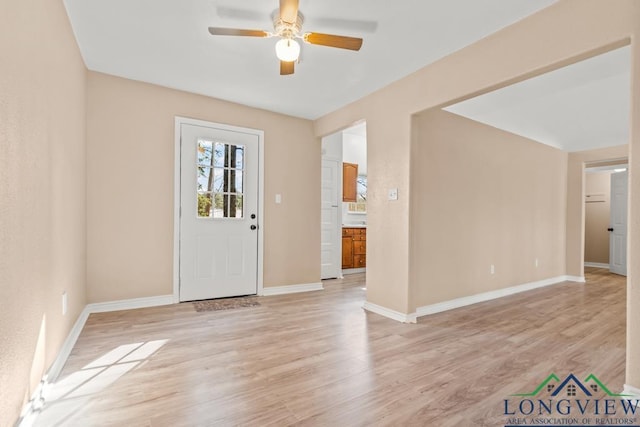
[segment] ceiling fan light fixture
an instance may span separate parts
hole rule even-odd
[[[289,38],[283,38],[277,42],[275,46],[276,52],[277,57],[282,61],[287,62],[293,62],[297,60],[300,54],[300,46],[298,42],[293,39]]]

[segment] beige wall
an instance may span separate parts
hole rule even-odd
[[[11,424],[31,387],[52,360],[84,303],[85,175],[84,155],[85,73],[61,1],[27,0],[1,3],[0,50],[4,59],[0,64],[0,224],[0,385],[0,425]],[[87,132],[91,139],[87,152],[88,290],[92,302],[171,293],[173,115],[181,115],[266,130],[265,285],[315,282],[319,277],[319,225],[319,203],[320,149],[309,122],[158,87],[91,73],[88,89]],[[561,0],[550,7],[315,122],[315,136],[324,136],[366,118],[368,131],[369,209],[367,300],[408,314],[415,305],[409,292],[411,227],[409,221],[411,182],[412,114],[486,92],[634,40],[631,126],[629,259],[637,259],[640,249],[640,154],[640,119],[640,1]],[[566,218],[566,274],[581,275],[584,252],[583,154],[569,155]],[[629,263],[627,349],[627,382],[640,388],[640,263]],[[70,293],[70,311],[65,318],[60,315],[60,295],[64,289]],[[387,201],[387,189],[399,188],[399,201]],[[153,177],[140,173],[143,156],[145,167],[155,167]],[[274,193],[283,193],[283,205],[272,204]]]
[[[521,284],[564,275],[567,153],[527,139],[435,108],[415,117],[414,136],[411,159],[411,300],[413,308]],[[495,267],[495,274],[489,273],[492,263]]]
[[[265,142],[264,287],[318,282],[320,278],[320,227],[309,227],[320,222],[320,141],[313,136],[312,122],[183,92],[97,73],[91,71],[88,76],[87,129],[87,157],[88,285],[87,292],[89,303],[170,294],[173,290],[174,118],[180,116],[264,130]],[[274,204],[275,193],[282,193],[282,204]]]
[[[315,126],[317,136],[326,135],[362,119],[366,120],[368,131],[368,193],[371,197],[368,208],[367,300],[395,310],[407,312],[408,306],[409,269],[408,254],[410,230],[406,221],[409,203],[407,196],[410,190],[408,159],[411,136],[411,114],[471,97],[542,73],[628,43],[630,37],[638,31],[635,17],[640,7],[640,3],[629,0],[612,3],[594,0],[576,1],[564,0],[490,36],[368,96],[317,120]],[[399,187],[400,200],[396,202],[386,200],[387,188]],[[567,228],[572,243],[579,242],[582,232]],[[574,212],[568,209],[568,220],[574,221]],[[581,266],[583,250],[579,249],[578,259]],[[566,260],[569,264],[569,243],[568,239]],[[582,270],[568,274],[582,275]],[[571,254],[575,254],[575,247],[571,246]]]
[[[85,92],[86,72],[73,36],[62,1],[38,0],[2,1],[0,7],[0,161],[0,426],[11,426],[18,417],[22,406],[54,359],[85,303]],[[61,296],[64,290],[69,295],[69,310],[65,317],[61,314]]]
[[[317,136],[328,135],[359,120],[366,119],[368,131],[369,193],[372,199],[368,206],[367,301],[406,313],[411,305],[407,291],[409,287],[409,242],[411,230],[406,221],[409,201],[405,199],[411,190],[407,158],[411,144],[411,115],[432,108],[475,96],[629,43],[633,40],[632,104],[631,149],[640,150],[640,50],[637,41],[640,36],[640,2],[632,0],[607,1],[597,0],[560,0],[549,7],[432,64],[415,73],[316,121],[315,126]],[[573,164],[570,158],[568,167],[566,245],[566,274],[581,276],[584,257],[584,233],[582,165]],[[628,340],[627,365],[627,381],[640,387],[640,268],[630,264],[629,277],[629,315]],[[630,166],[631,210],[629,257],[640,254],[640,224],[633,223],[634,212],[640,211],[640,192],[633,191],[640,185],[640,160],[638,155]],[[386,200],[386,190],[395,186],[399,188],[400,201],[396,202]]]
[[[607,229],[610,223],[610,185],[611,171],[605,171],[594,173],[586,173],[585,178],[585,220],[585,262],[609,264],[609,233]],[[598,201],[593,201],[594,195],[603,195],[603,198],[598,197]]]
[[[640,39],[640,4],[636,3],[635,9],[629,12],[635,23],[635,37],[632,46],[632,68],[631,73],[632,79],[631,102],[631,137],[629,151],[629,202],[628,243],[627,264],[628,268],[627,285],[627,344],[626,377],[626,383],[640,390],[640,263],[634,260],[640,259]]]

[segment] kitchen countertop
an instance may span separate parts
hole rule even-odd
[[[367,225],[365,224],[342,224],[342,228],[367,228]]]

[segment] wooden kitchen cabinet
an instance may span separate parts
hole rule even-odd
[[[347,163],[343,163],[343,202],[357,202],[357,188],[358,166],[357,164]]]
[[[353,238],[350,236],[344,237],[343,235],[342,240],[342,268],[344,269],[353,268]]]
[[[366,228],[343,228],[342,235],[342,269],[362,268],[366,268]]]

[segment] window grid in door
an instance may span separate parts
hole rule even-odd
[[[198,138],[197,143],[197,213],[198,218],[231,218],[242,219],[244,215],[243,209],[244,193],[243,188],[245,169],[244,146]]]

